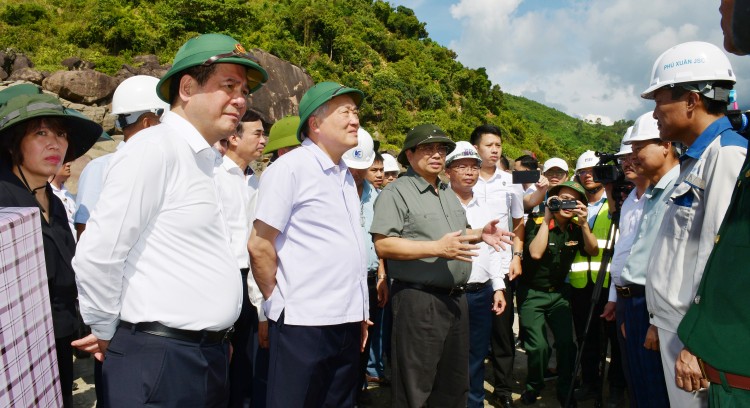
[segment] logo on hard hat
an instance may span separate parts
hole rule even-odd
[[[362,149],[355,149],[353,153],[354,158],[361,159],[365,158],[364,157],[364,153]]]

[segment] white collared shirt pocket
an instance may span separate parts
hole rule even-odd
[[[669,235],[681,240],[686,238],[691,228],[691,225],[695,217],[695,207],[700,201],[700,195],[701,191],[696,187],[684,181],[674,189],[670,198],[671,204],[673,210],[670,218],[668,213],[664,215],[668,217],[665,221],[665,232]]]

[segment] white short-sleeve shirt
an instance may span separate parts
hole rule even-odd
[[[331,325],[361,321],[369,317],[368,293],[366,281],[366,254],[360,216],[360,202],[355,183],[343,161],[336,164],[315,144],[307,138],[300,147],[280,158],[262,174],[258,193],[255,218],[280,231],[275,243],[278,260],[277,285],[264,306],[269,319],[278,320],[283,310],[285,324],[309,326]]]

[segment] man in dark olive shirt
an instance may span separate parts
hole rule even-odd
[[[468,230],[465,212],[456,196],[438,177],[444,167],[446,155],[455,148],[455,143],[436,125],[419,125],[409,132],[397,160],[409,169],[404,176],[386,186],[375,203],[375,213],[371,229],[377,254],[386,260],[389,277],[394,279],[392,290],[393,329],[392,334],[393,406],[426,406],[466,407],[469,386],[468,367],[469,344],[468,311],[464,288],[471,271],[470,261],[478,247],[472,244],[482,240],[499,251],[503,242],[509,245],[511,233],[496,228],[497,220],[490,222],[481,230]]]

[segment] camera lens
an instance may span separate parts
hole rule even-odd
[[[548,200],[547,205],[550,211],[555,212],[560,211],[562,202],[557,197],[553,197]]]

